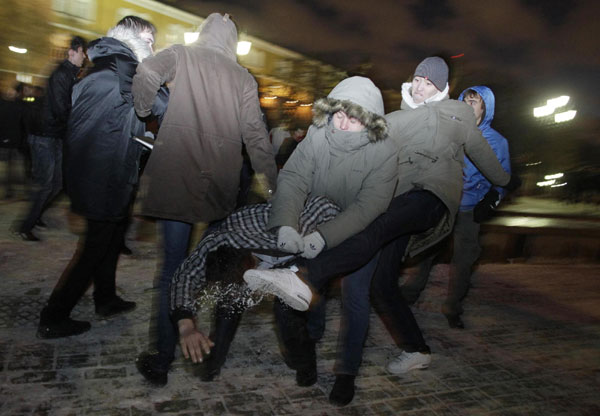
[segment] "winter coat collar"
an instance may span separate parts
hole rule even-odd
[[[448,98],[449,86],[447,82],[444,91],[440,91],[433,96],[427,99],[423,102],[418,104],[414,102],[410,91],[412,83],[408,82],[402,84],[402,101],[401,108],[404,109],[412,108],[413,109],[423,106],[431,102],[441,101]]]
[[[111,37],[102,37],[89,43],[87,53],[90,61],[95,62],[105,57],[115,55],[122,55],[127,57],[137,63],[138,61],[137,57],[133,50],[124,42],[118,39]]]
[[[325,135],[326,139],[330,145],[331,153],[335,155],[346,154],[353,152],[361,148],[370,143],[369,137],[369,133],[367,129],[357,132],[350,132],[336,129],[333,125],[333,121],[329,121],[326,130]]]
[[[118,40],[124,43],[133,53],[136,60],[140,62],[147,57],[152,55],[152,50],[146,41],[142,39],[136,31],[132,29],[120,26],[116,26],[107,32],[107,36]],[[91,56],[89,60],[92,60]]]

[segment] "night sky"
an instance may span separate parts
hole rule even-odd
[[[487,85],[496,93],[496,114],[492,125],[508,138],[515,167],[543,159],[543,170],[578,169],[583,166],[593,166],[600,172],[600,25],[600,0],[411,0],[243,0],[221,1],[164,0],[165,3],[204,17],[213,12],[227,12],[233,15],[241,31],[336,66],[351,73],[359,73],[369,77],[382,89],[400,90],[401,84],[410,79],[417,64],[427,56],[438,55],[447,59],[451,68],[451,98],[456,98],[463,89],[473,85]],[[547,120],[533,119],[532,109],[559,95],[569,95],[571,99],[567,109],[578,110],[574,121],[557,125]],[[386,112],[397,110],[387,105]]]
[[[460,84],[467,82],[491,84],[510,81],[521,88],[540,91],[540,97],[532,97],[532,101],[549,98],[545,94],[569,90],[578,97],[581,111],[597,102],[600,85],[600,1],[588,0],[498,0],[468,1],[428,0],[412,1],[390,0],[245,0],[219,1],[165,0],[164,3],[204,16],[216,11],[232,13],[241,30],[249,34],[351,71],[361,69],[381,87],[399,89],[421,59],[434,53],[447,57],[462,54],[459,71],[455,71],[453,81]],[[461,91],[452,90],[455,96]]]

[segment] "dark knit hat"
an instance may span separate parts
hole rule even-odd
[[[424,59],[418,66],[414,72],[414,76],[419,76],[427,79],[432,82],[439,91],[443,91],[445,88],[448,81],[448,76],[449,72],[447,64],[442,58],[435,56]]]

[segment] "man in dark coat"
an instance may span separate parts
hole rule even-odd
[[[130,203],[138,178],[139,145],[132,140],[132,136],[143,136],[144,124],[135,114],[131,92],[132,77],[139,62],[151,54],[155,30],[153,24],[134,16],[126,16],[106,36],[91,42],[87,52],[95,68],[73,88],[73,105],[69,121],[65,146],[66,174],[66,189],[71,201],[72,211],[86,217],[87,229],[79,248],[51,294],[48,304],[42,311],[37,335],[42,338],[55,338],[80,334],[90,329],[90,322],[72,320],[68,315],[93,281],[95,312],[103,318],[134,309],[137,304],[122,299],[116,295],[116,267],[123,240]]]
[[[28,214],[20,226],[19,233],[22,239],[28,241],[37,241],[40,239],[32,233],[33,227],[41,221],[41,215],[50,202],[62,189],[63,181],[62,177],[63,143],[67,128],[67,122],[71,107],[71,93],[81,67],[85,59],[85,48],[86,44],[83,38],[76,36],[71,41],[68,56],[50,76],[46,92],[46,96],[42,110],[42,120],[38,128],[30,132],[27,139],[29,144],[32,161],[32,178],[35,185]]]

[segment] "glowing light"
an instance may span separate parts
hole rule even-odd
[[[563,182],[565,183],[562,183],[551,185],[552,188],[557,187],[561,187],[567,185],[567,182]]]
[[[565,175],[562,173],[558,173],[554,174],[546,175],[544,177],[545,180],[557,179],[562,177]]]
[[[545,181],[537,182],[536,185],[540,187],[549,186],[553,185],[556,181],[557,180],[554,179]]]
[[[8,46],[9,50],[16,53],[23,54],[27,53],[28,50],[25,48],[21,48],[17,47],[10,45],[12,46]]]
[[[237,45],[237,54],[241,56],[246,55],[250,52],[252,44],[251,42],[247,41],[239,41]]]
[[[549,99],[547,100],[547,104],[544,106],[534,108],[533,113],[534,111],[534,117],[544,117],[554,113],[555,109],[565,106],[569,102],[570,98],[569,96],[560,96],[560,97]],[[555,121],[558,122],[555,117]]]
[[[464,57],[464,53],[461,53],[453,56],[451,56],[451,59],[455,59],[459,58]]]
[[[547,105],[552,107],[556,109],[557,108],[564,106],[569,102],[570,98],[569,96],[561,96],[559,97],[547,100]]]
[[[185,32],[184,35],[184,40],[185,44],[189,44],[194,42],[198,39],[199,35],[199,32]]]
[[[576,114],[576,110],[571,110],[564,112],[555,114],[554,118],[556,123],[564,122],[572,120],[575,116]]]
[[[539,161],[538,161],[536,162],[528,163],[524,166],[534,166],[539,165],[543,162]]]
[[[263,99],[269,100],[273,100],[279,98],[276,96],[263,96]]]
[[[300,104],[301,107],[309,107],[313,105],[312,103],[307,103],[309,104]]]
[[[16,76],[16,80],[20,82],[25,82],[23,83],[31,84],[32,82],[32,76],[30,75],[25,74],[21,73],[18,73]]]
[[[545,106],[537,107],[533,109],[533,113],[534,117],[544,117],[549,115],[553,113],[555,109],[552,106],[546,105]]]
[[[287,104],[294,104],[298,103],[298,100],[289,100],[284,102]]]

